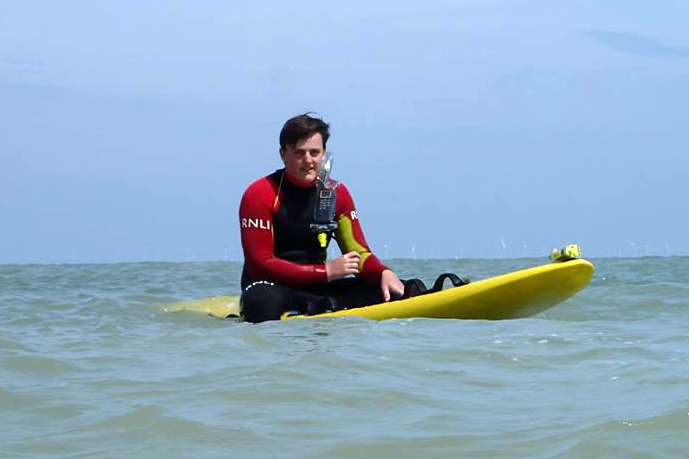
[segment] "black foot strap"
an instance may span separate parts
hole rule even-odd
[[[420,279],[411,279],[404,281],[405,289],[402,299],[405,299],[421,295],[442,291],[444,286],[445,280],[449,279],[453,287],[463,286],[470,283],[470,279],[466,278],[460,277],[453,273],[444,273],[439,275],[431,289],[428,289]]]
[[[428,293],[428,290],[424,283],[419,279],[414,278],[404,281],[405,287],[404,293],[401,299],[405,299],[421,295]]]
[[[443,290],[443,286],[446,279],[449,279],[454,287],[462,286],[470,283],[470,279],[460,277],[453,273],[444,273],[439,275],[434,284],[430,292],[438,292]]]

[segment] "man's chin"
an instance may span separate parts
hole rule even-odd
[[[289,174],[290,178],[294,181],[298,182],[299,184],[306,185],[311,185],[315,182],[317,178],[317,174],[301,175],[295,175]]]
[[[309,185],[313,184],[316,180],[316,176],[306,176],[308,177],[303,177],[299,179],[301,183]]]

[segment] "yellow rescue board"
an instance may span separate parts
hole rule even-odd
[[[178,312],[183,311],[203,313],[217,318],[224,319],[231,317],[239,317],[239,296],[215,296],[196,300],[192,300],[173,303],[162,306],[162,310],[166,312]]]
[[[587,286],[593,277],[594,267],[588,260],[577,259],[564,262],[553,263],[517,271],[473,282],[467,285],[447,289],[440,292],[420,296],[398,301],[310,316],[300,315],[284,317],[288,320],[294,319],[355,316],[378,320],[415,317],[469,319],[510,319],[528,317],[543,311],[568,299]],[[224,318],[239,315],[238,296],[219,296],[200,300],[170,304],[163,308],[168,311],[178,311],[182,310],[202,312],[215,317]]]

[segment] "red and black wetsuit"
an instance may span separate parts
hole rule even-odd
[[[379,284],[382,271],[388,268],[370,251],[364,236],[351,195],[343,183],[337,185],[336,216],[338,227],[334,235],[342,253],[357,251],[360,256],[359,275],[357,279],[359,295],[352,296],[354,279],[345,279],[346,289],[342,283],[334,282],[328,283],[325,266],[327,250],[321,247],[315,234],[310,230],[316,198],[315,185],[305,186],[296,183],[281,169],[252,183],[246,190],[242,198],[239,211],[241,238],[245,259],[241,285],[245,295],[249,289],[255,290],[255,285],[284,287],[288,289],[338,297],[341,306],[348,307],[363,306],[380,300]],[[272,319],[278,310],[298,309],[299,304],[283,304],[278,308],[271,308],[270,315]],[[291,302],[295,300],[282,297],[273,300]],[[245,317],[251,314],[244,301]],[[337,294],[345,291],[349,294],[344,296]],[[264,304],[268,299],[262,298]]]

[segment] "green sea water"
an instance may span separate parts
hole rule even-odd
[[[504,321],[334,319],[248,324],[185,312],[165,312],[160,306],[171,302],[237,292],[241,264],[220,262],[81,265],[0,265],[0,457],[291,458],[494,458],[687,457],[689,424],[689,257],[592,259],[598,269],[590,286],[571,300],[532,318]],[[543,263],[536,259],[505,260],[389,260],[402,277],[419,277],[430,282],[439,272],[452,271],[477,279]]]

